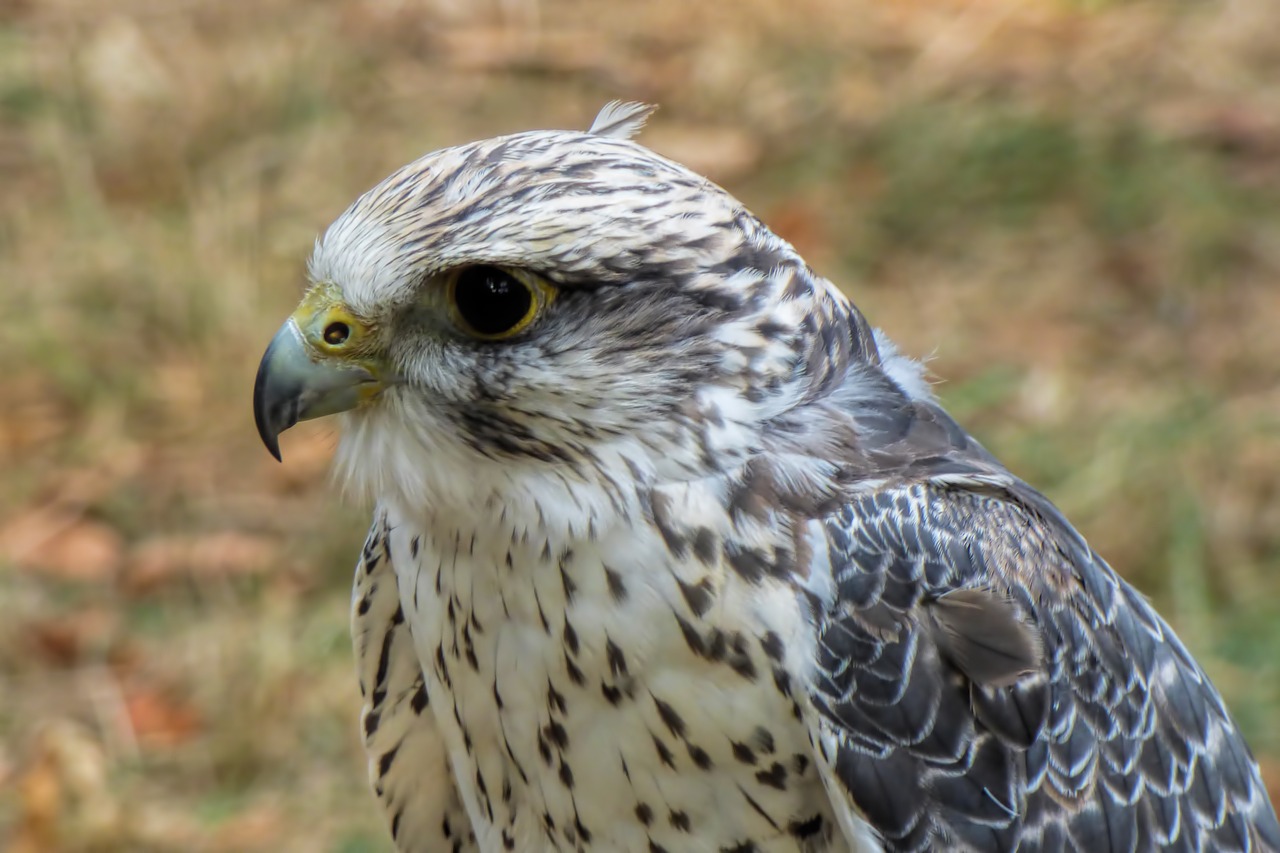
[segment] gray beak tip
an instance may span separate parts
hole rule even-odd
[[[313,358],[295,322],[292,318],[282,326],[266,349],[259,366],[254,384],[253,401],[255,424],[263,444],[275,459],[282,461],[279,445],[279,435],[303,420],[326,416],[353,409],[382,386],[371,372],[359,365],[339,360],[318,361]]]
[[[275,459],[279,463],[283,463],[282,455],[279,449],[278,440],[276,437],[269,437],[260,430],[260,435],[265,446],[268,451]]]
[[[254,386],[253,401],[255,425],[261,440],[268,451],[278,462],[282,462],[282,457],[279,447],[279,434],[296,423],[297,400],[293,395],[279,393],[278,383],[270,373],[270,347],[258,367]]]

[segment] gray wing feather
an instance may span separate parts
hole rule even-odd
[[[1011,476],[932,404],[920,403],[910,415],[923,422],[925,440],[914,444],[912,424],[894,424],[876,462],[899,473],[876,492],[857,494],[825,521],[825,532],[836,592],[831,602],[814,602],[819,630],[817,673],[811,694],[817,713],[815,743],[835,744],[824,757],[835,788],[878,831],[887,850],[1278,851],[1280,829],[1255,762],[1217,692],[1168,626],[1084,541],[1045,498]]]
[[[361,723],[371,785],[384,811],[397,849],[406,853],[421,851],[479,852],[474,833],[455,785],[443,743],[430,710],[430,699],[402,612],[396,577],[390,560],[385,515],[379,514],[368,534],[354,578],[352,628],[360,690],[364,700]]]

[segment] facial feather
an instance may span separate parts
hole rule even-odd
[[[784,454],[787,441],[846,441],[848,420],[837,416],[833,428],[775,429],[832,394],[847,394],[864,371],[880,371],[877,344],[857,310],[828,282],[811,271],[795,251],[717,185],[627,139],[549,130],[498,138],[433,153],[400,170],[360,198],[328,230],[311,260],[311,277],[340,287],[345,302],[380,328],[400,381],[377,404],[347,414],[338,472],[352,488],[373,498],[393,498],[415,508],[450,506],[490,514],[502,494],[502,514],[546,515],[547,502],[587,508],[586,516],[602,518],[634,498],[634,483],[690,480],[734,467],[772,443]],[[509,342],[481,342],[451,332],[438,309],[442,275],[477,263],[525,270],[549,280],[561,294],[528,330]],[[922,379],[895,350],[888,350],[897,383],[911,394],[928,393]],[[786,480],[810,485],[824,473],[796,461],[779,469]]]

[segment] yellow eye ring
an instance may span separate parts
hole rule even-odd
[[[474,338],[487,341],[507,340],[525,330],[554,297],[555,291],[549,284],[528,274],[487,265],[477,265],[459,269],[448,279],[446,295],[452,320],[461,331]]]

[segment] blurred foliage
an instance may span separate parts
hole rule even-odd
[[[572,0],[479,3],[267,0],[257,3],[0,0],[0,305],[9,370],[0,375],[0,759],[0,832],[11,850],[385,850],[383,828],[365,789],[347,628],[348,582],[368,508],[344,506],[324,477],[334,438],[324,423],[290,432],[280,467],[258,447],[247,401],[259,352],[298,295],[311,240],[358,193],[407,160],[438,146],[531,127],[585,127],[603,101],[622,96],[663,105],[642,141],[727,185],[911,352],[929,358],[946,405],[1010,466],[1053,498],[1118,570],[1152,596],[1225,693],[1275,783],[1280,754],[1280,260],[1280,6],[1269,0],[1197,5],[1137,0],[812,0],[693,4],[654,0],[600,8]]]

